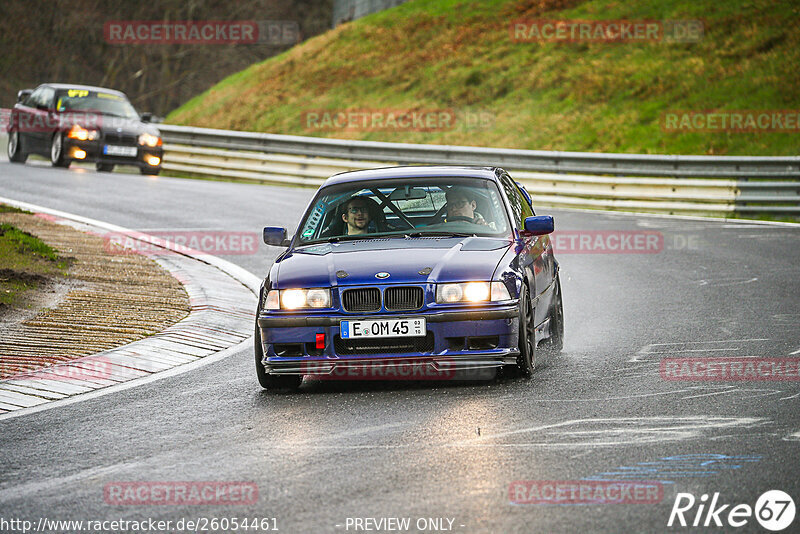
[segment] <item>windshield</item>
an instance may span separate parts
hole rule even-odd
[[[57,94],[56,109],[60,112],[90,112],[98,114],[115,116],[130,119],[138,119],[139,117],[135,109],[125,97],[117,94],[91,91],[80,89],[70,89]]]
[[[433,177],[429,178],[401,179],[374,186],[366,182],[346,184],[326,188],[319,193],[306,217],[300,224],[298,240],[299,244],[350,239],[365,239],[387,236],[457,235],[500,236],[509,233],[508,219],[496,185],[488,180],[473,178]]]

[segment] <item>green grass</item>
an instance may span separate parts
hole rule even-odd
[[[480,2],[449,0],[415,0],[339,27],[225,79],[167,116],[169,123],[238,130],[357,139],[556,150],[643,153],[759,155],[797,155],[797,133],[677,133],[664,131],[660,123],[662,112],[680,110],[771,110],[800,109],[800,29],[790,21],[800,18],[800,5],[790,0],[741,0],[698,2],[691,0],[641,0],[628,2],[605,0],[495,0]],[[516,19],[703,19],[705,36],[697,43],[545,43],[511,42],[509,24]],[[303,111],[352,109],[451,110],[483,112],[492,119],[485,127],[469,128],[460,122],[454,129],[434,131],[396,131],[308,130],[301,119]]]
[[[35,289],[48,279],[54,276],[65,276],[71,260],[61,258],[57,251],[39,239],[7,223],[1,223],[0,228],[0,304],[16,306],[24,292]],[[13,212],[17,209],[0,205],[0,212]]]
[[[31,213],[15,207],[2,204],[0,204],[0,213]]]

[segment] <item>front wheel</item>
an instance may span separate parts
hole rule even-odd
[[[523,283],[519,301],[519,340],[518,344],[520,353],[517,362],[517,368],[520,374],[525,377],[531,377],[536,366],[536,344],[533,307],[531,301],[528,288]]]
[[[115,166],[114,164],[102,163],[98,163],[97,162],[96,167],[97,172],[113,172]]]
[[[65,168],[69,167],[71,161],[65,158],[63,152],[63,137],[60,132],[56,132],[53,136],[51,142],[50,159],[53,167],[61,167]]]
[[[301,385],[302,379],[302,375],[272,375],[267,373],[262,363],[263,355],[263,347],[261,341],[260,329],[256,323],[254,337],[254,347],[256,372],[259,383],[264,390],[296,390]]]
[[[555,292],[553,302],[550,313],[550,337],[549,346],[554,353],[558,353],[563,349],[564,335],[564,326],[563,303],[560,281],[560,277],[556,277]]]
[[[158,176],[160,173],[161,169],[159,168],[155,169],[145,168],[140,168],[140,173],[143,175],[147,175]]]
[[[9,161],[16,163],[24,163],[27,159],[27,154],[25,154],[22,147],[21,138],[18,131],[12,131],[9,135],[7,149]]]

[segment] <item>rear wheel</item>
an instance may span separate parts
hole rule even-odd
[[[261,341],[260,329],[256,323],[254,337],[254,346],[256,370],[259,383],[261,387],[267,390],[296,390],[301,385],[302,379],[302,375],[272,375],[267,373],[262,363],[263,355],[263,347]]]
[[[517,367],[520,374],[525,377],[530,377],[535,369],[536,363],[536,344],[533,308],[527,286],[523,285],[522,288],[519,301],[519,349],[520,353],[517,360]]]
[[[70,166],[71,160],[64,158],[63,143],[63,137],[60,132],[56,132],[53,136],[51,142],[50,158],[52,166],[65,168]]]
[[[96,170],[99,172],[111,172],[113,171],[115,166],[114,164],[104,163],[97,163],[96,166]]]
[[[9,161],[16,163],[23,163],[27,160],[27,156],[24,152],[21,141],[21,137],[18,131],[12,131],[9,135],[7,150]]]

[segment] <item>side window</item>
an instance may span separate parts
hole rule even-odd
[[[501,177],[501,184],[510,203],[513,215],[513,220],[518,228],[523,228],[523,204],[527,203],[522,199],[516,186],[513,182],[506,174]]]
[[[533,211],[525,195],[519,186],[517,186],[517,190],[521,201],[523,222],[525,218],[530,217],[534,215]]]
[[[529,193],[528,193],[526,188],[520,183],[515,181],[515,183],[522,197],[526,202],[528,209],[529,207],[532,215],[525,215],[528,216],[535,215],[535,212],[533,211],[532,200]]]
[[[50,87],[44,87],[41,95],[39,99],[39,104],[46,107],[48,109],[53,109],[53,102],[55,94],[55,90]]]
[[[39,87],[32,92],[25,100],[23,103],[26,106],[35,108],[38,104],[38,100],[40,96],[43,91],[43,87]]]

